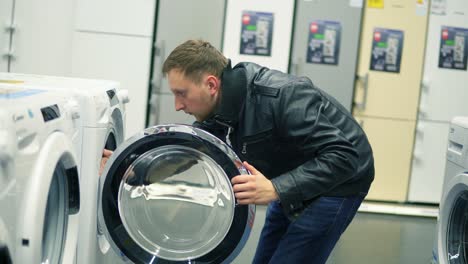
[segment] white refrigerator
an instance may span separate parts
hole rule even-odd
[[[421,84],[421,92],[416,130],[415,145],[413,156],[408,200],[412,202],[439,203],[442,192],[444,173],[446,147],[448,138],[449,123],[454,116],[468,116],[468,91],[467,87],[468,79],[467,65],[468,43],[468,2],[464,0],[450,0],[442,1],[433,1],[429,18],[429,23],[425,57],[424,73]]]

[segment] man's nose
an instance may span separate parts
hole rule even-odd
[[[177,99],[175,99],[175,110],[178,111],[183,110],[184,108],[184,104]]]

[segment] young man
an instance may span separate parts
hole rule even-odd
[[[167,75],[170,88],[175,96],[175,109],[196,117],[195,125],[216,135],[232,147],[242,160],[249,161],[244,164],[252,175],[239,175],[232,179],[235,196],[239,204],[269,204],[265,223],[253,263],[324,263],[341,235],[349,224],[369,189],[374,177],[374,169],[372,149],[364,132],[348,111],[332,97],[318,88],[307,77],[298,77],[263,67],[253,63],[240,63],[232,68],[229,61],[209,43],[201,40],[189,40],[177,47],[168,57],[163,66],[163,73]]]
[[[229,61],[218,51],[207,42],[199,40],[189,40],[176,48],[169,56],[163,65],[163,73],[167,75],[170,87],[175,96],[175,108],[194,116],[197,120],[194,125],[213,133],[230,145],[244,162],[251,175],[238,175],[231,180],[238,204],[269,204],[265,223],[253,263],[325,263],[334,246],[351,221],[369,189],[374,177],[374,170],[372,150],[365,134],[347,110],[333,98],[312,84],[308,78],[297,77],[250,63],[241,63],[232,68]],[[112,152],[104,150],[101,170]]]

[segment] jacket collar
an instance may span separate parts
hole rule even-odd
[[[221,78],[221,99],[214,113],[213,118],[220,123],[234,127],[237,123],[241,114],[245,100],[247,91],[247,80],[244,67],[231,67],[231,62],[229,59],[228,63],[223,71]]]

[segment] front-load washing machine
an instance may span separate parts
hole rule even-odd
[[[6,213],[15,211],[15,207],[16,203],[15,194],[16,181],[14,175],[14,158],[16,154],[15,135],[14,136],[12,117],[4,110],[5,104],[0,110],[0,213],[0,263],[12,263],[13,246],[16,223],[17,220],[14,214]],[[3,101],[0,94],[0,104]]]
[[[30,89],[3,87],[0,83],[2,109],[7,112],[7,116],[13,123],[14,136],[12,141],[16,148],[14,159],[14,190],[7,197],[11,202],[9,211],[1,209],[3,216],[16,219],[16,225],[14,233],[10,234],[12,238],[11,256],[14,263],[73,263],[75,260],[78,230],[79,197],[80,193],[76,155],[73,149],[71,140],[77,134],[77,122],[79,118],[76,100],[68,96],[55,94],[39,89]]]
[[[99,215],[98,221],[111,248],[101,263],[119,263],[123,262],[146,263],[230,263],[241,250],[247,240],[254,221],[255,205],[237,205],[230,180],[236,175],[248,173],[235,153],[223,142],[214,136],[202,130],[190,126],[180,125],[160,125],[149,128],[127,140],[118,147],[107,163],[103,174],[100,179]]]
[[[447,157],[443,190],[443,194],[440,203],[440,208],[437,228],[437,252],[434,256],[434,260],[441,264],[463,264],[468,263],[468,117],[455,117],[450,124],[448,145],[447,148]]]
[[[80,182],[80,187],[82,191],[80,215],[80,225],[77,254],[77,263],[100,263],[99,256],[107,253],[109,246],[98,230],[97,223],[97,205],[100,161],[104,148],[113,150],[124,141],[125,115],[125,104],[129,101],[127,90],[120,88],[118,83],[113,81],[83,79],[25,74],[7,73],[0,73],[0,81],[8,82],[10,86],[19,87],[37,88],[52,91],[66,92],[76,98],[79,104],[81,116],[79,124],[79,140],[74,141],[79,160]]]

